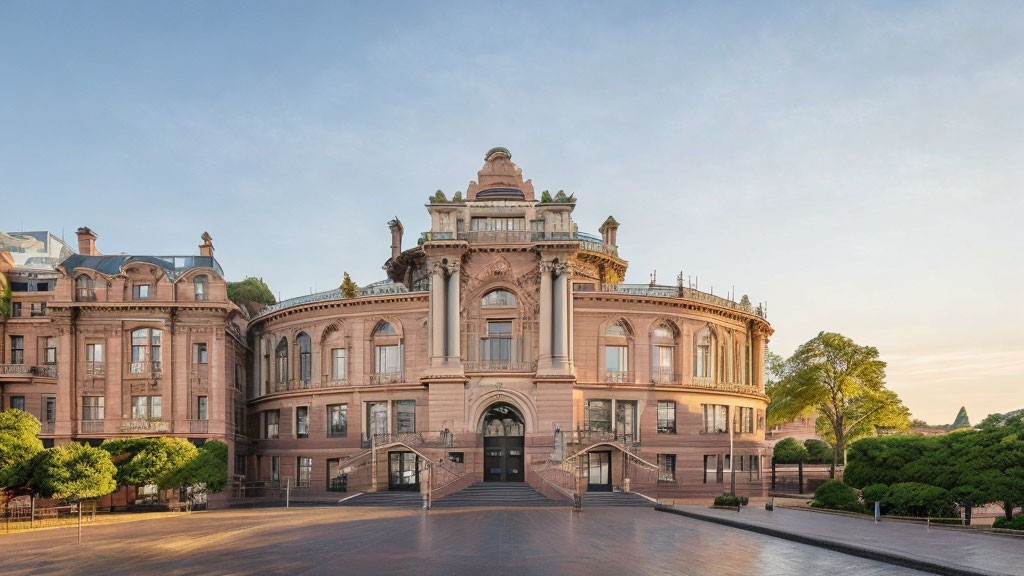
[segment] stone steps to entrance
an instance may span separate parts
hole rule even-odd
[[[570,506],[570,502],[550,500],[523,482],[486,482],[475,483],[459,491],[437,500],[432,504],[436,508],[487,507],[535,507]]]
[[[422,495],[418,492],[388,491],[382,491],[380,492],[369,492],[360,494],[347,498],[338,504],[344,506],[396,507],[414,509],[422,509],[423,503]]]
[[[583,505],[584,509],[588,507],[654,507],[654,503],[647,499],[635,493],[617,492],[588,492],[583,495]]]

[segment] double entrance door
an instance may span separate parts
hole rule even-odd
[[[418,456],[412,452],[402,451],[388,452],[389,486],[389,490],[394,491],[416,491],[420,490],[419,475],[420,470]]]
[[[524,481],[524,436],[486,436],[484,440],[484,481],[509,481],[520,482]]]
[[[588,485],[587,490],[591,492],[598,491],[611,491],[612,487],[611,474],[611,451],[602,451],[600,452],[591,452],[587,453],[588,474]]]

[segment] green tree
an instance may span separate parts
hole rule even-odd
[[[971,427],[971,426],[965,407],[961,407],[952,425],[951,429],[956,430],[956,429],[967,428]]]
[[[179,438],[160,437],[155,438],[125,439],[106,441],[100,447],[108,452],[117,466],[116,478],[118,485],[135,485],[160,484],[164,477],[174,473],[198,454],[196,447],[185,439]]]
[[[117,487],[114,477],[116,470],[108,452],[86,445],[73,442],[40,452],[34,459],[33,471],[30,482],[33,492],[47,498],[63,500],[79,500],[99,497],[113,492]]]
[[[276,303],[273,293],[261,278],[249,277],[240,282],[227,282],[227,294],[229,299],[240,307],[245,308],[251,313],[257,313],[265,307]]]
[[[160,489],[202,485],[205,492],[215,493],[222,491],[227,482],[227,470],[228,446],[222,442],[214,440],[207,442],[198,450],[197,454],[183,465],[167,474],[162,476],[158,485]]]
[[[845,461],[847,443],[876,432],[876,427],[900,429],[909,427],[909,411],[904,407],[896,394],[884,386],[885,362],[878,359],[878,351],[875,347],[860,346],[840,334],[823,332],[798,348],[786,362],[783,378],[771,387],[770,424],[790,421],[811,411],[818,415],[816,426],[817,434],[833,445],[833,466]]]
[[[0,487],[4,492],[16,490],[27,486],[32,458],[43,451],[43,446],[38,437],[41,427],[39,420],[29,413],[19,410],[13,409],[0,411]]]
[[[776,443],[773,450],[774,461],[779,464],[792,464],[804,462],[808,459],[808,453],[804,445],[794,438],[790,437],[783,439]]]
[[[544,190],[541,195],[541,203],[550,203],[553,201],[550,193],[548,190]]]
[[[847,465],[843,473],[843,480],[852,487],[861,488],[877,483],[889,485],[899,482],[929,482],[924,478],[936,474],[935,470],[917,472],[914,467],[920,466],[925,462],[925,458],[934,459],[932,453],[940,450],[939,437],[933,436],[895,436],[869,437],[858,440],[850,445]]]
[[[343,281],[340,288],[345,298],[353,298],[357,296],[358,291],[358,287],[352,280],[348,272],[344,272]]]

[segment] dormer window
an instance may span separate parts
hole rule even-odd
[[[209,298],[209,283],[208,276],[204,275],[199,275],[194,278],[193,285],[194,283],[194,297],[195,301],[207,301]]]
[[[96,299],[95,292],[95,284],[93,279],[85,275],[80,275],[75,280],[76,300],[81,301],[92,301]]]
[[[512,292],[501,289],[488,292],[482,299],[481,306],[488,307],[512,307],[516,305],[516,297]]]
[[[151,286],[148,284],[135,284],[133,287],[133,300],[146,300],[150,298],[150,292]]]

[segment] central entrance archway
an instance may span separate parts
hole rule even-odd
[[[485,412],[482,421],[484,440],[484,471],[483,478],[486,483],[499,481],[520,482],[524,481],[524,445],[525,425],[522,415],[513,407],[506,403],[496,403]]]

